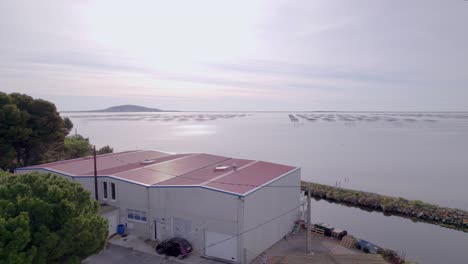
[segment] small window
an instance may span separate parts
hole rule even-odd
[[[146,222],[147,220],[146,212],[137,210],[127,209],[127,215],[129,220],[130,220],[141,222]]]
[[[104,199],[108,199],[108,189],[107,182],[103,182],[103,193],[104,193],[103,195]]]
[[[135,219],[135,215],[133,210],[128,210],[128,219],[133,219],[131,220]]]
[[[182,246],[185,248],[186,248],[190,247],[190,243],[189,245],[188,242],[184,240],[182,240],[180,241]]]
[[[112,200],[116,200],[116,194],[115,183],[111,183],[111,198]]]

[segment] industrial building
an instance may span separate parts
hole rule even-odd
[[[249,263],[256,257],[290,232],[300,213],[300,168],[261,161],[232,158],[201,153],[191,154],[177,154],[151,150],[139,150],[97,156],[97,167],[98,197],[100,204],[106,204],[116,209],[108,209],[101,214],[109,220],[109,233],[114,234],[118,224],[124,224],[128,233],[136,235],[142,238],[161,241],[176,236],[186,238],[200,254],[207,257],[235,263]],[[81,158],[17,169],[16,173],[24,173],[30,171],[44,171],[64,176],[72,181],[80,183],[95,196],[94,157]]]

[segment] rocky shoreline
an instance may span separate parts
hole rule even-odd
[[[311,196],[317,199],[323,199],[329,201],[370,210],[383,212],[384,214],[395,215],[410,218],[415,221],[421,221],[461,231],[468,233],[468,212],[463,210],[438,206],[439,205],[430,204],[417,200],[409,200],[399,197],[394,197],[381,195],[374,193],[352,190],[309,182],[302,181],[302,186],[309,186],[311,189]]]

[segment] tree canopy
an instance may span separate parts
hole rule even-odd
[[[29,174],[0,176],[0,228],[0,263],[63,263],[72,262],[77,263],[82,259],[101,250],[105,244],[107,236],[107,221],[98,215],[98,203],[90,198],[90,193],[79,184],[71,182],[59,176],[34,172]]]
[[[69,118],[61,118],[59,113],[53,103],[40,99],[34,99],[27,95],[15,93],[9,94],[0,92],[0,169],[7,170],[11,170],[17,167],[34,165],[44,163],[58,161],[64,159],[78,158],[90,155],[92,155],[92,146],[87,138],[85,138],[80,135],[67,136],[73,127],[73,124]],[[98,150],[98,154],[112,153],[113,149],[109,146],[105,146]]]
[[[93,148],[92,146],[89,142],[89,138],[85,138],[79,134],[66,137],[64,143],[64,158],[66,159],[70,159],[83,157],[87,156],[92,155]]]
[[[27,95],[15,93],[9,94],[0,92],[0,154],[0,168],[5,169],[10,169],[20,166],[26,166],[40,163],[60,160],[62,155],[64,138],[69,133],[73,126],[72,122],[68,118],[62,119],[53,103],[40,99],[34,99]]]
[[[89,138],[85,138],[78,134],[74,135],[65,137],[64,146],[64,159],[70,159],[83,157],[88,156],[93,154],[93,146],[89,143]],[[107,145],[97,150],[97,155],[104,154],[113,153],[113,148]]]
[[[97,151],[97,154],[104,154],[113,153],[113,148],[112,148],[108,145],[105,146],[101,148]]]
[[[1,178],[7,176],[11,174],[0,169],[0,181],[1,179]]]

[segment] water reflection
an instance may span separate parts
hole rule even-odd
[[[419,263],[465,263],[468,258],[468,234],[463,232],[449,229],[438,226],[420,222],[414,222],[410,219],[393,216],[385,216],[384,214],[376,212],[369,212],[364,210],[331,203],[322,200],[318,201],[312,200],[312,222],[326,222],[338,228],[347,230],[349,234],[359,238],[364,239],[383,247],[395,250],[410,259]]]
[[[175,134],[178,136],[190,136],[209,135],[216,134],[216,126],[214,125],[183,125],[181,126],[176,126],[175,130],[176,130]]]

